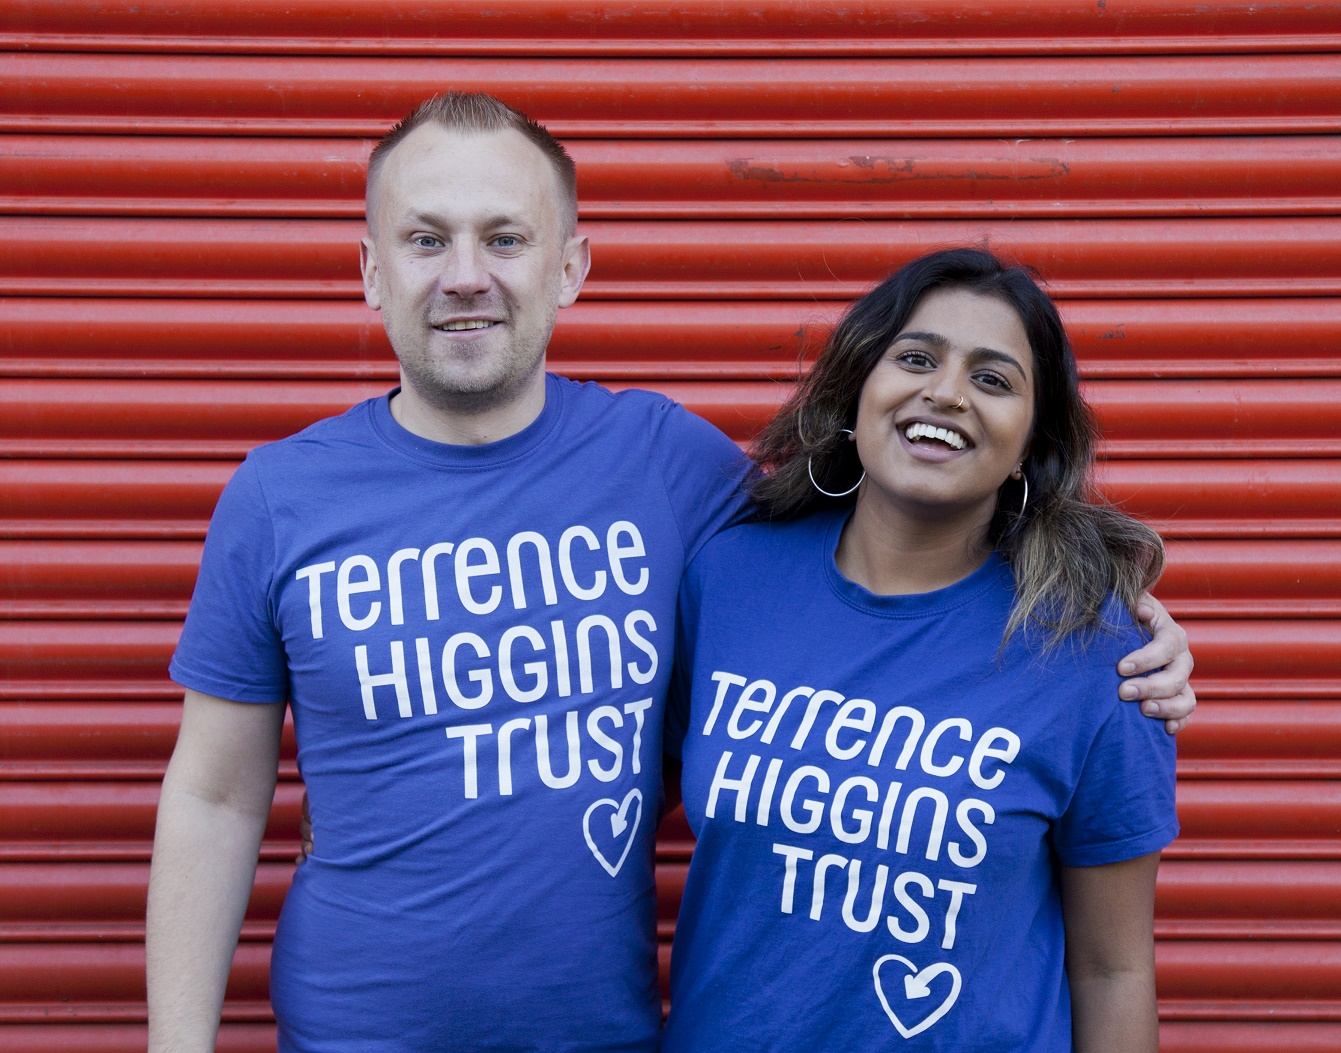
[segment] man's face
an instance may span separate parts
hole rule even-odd
[[[402,382],[420,398],[438,409],[477,412],[508,404],[540,375],[558,309],[574,303],[590,262],[585,238],[563,236],[558,175],[541,151],[515,130],[464,135],[436,125],[421,125],[387,155],[369,203],[370,234],[360,245],[366,303],[383,314],[384,325],[401,366]]]

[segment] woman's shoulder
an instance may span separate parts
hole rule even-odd
[[[772,589],[783,586],[785,581],[793,583],[797,575],[806,575],[822,565],[820,555],[835,525],[832,514],[822,513],[795,520],[779,521],[749,520],[723,530],[706,543],[687,568],[685,582],[696,590],[749,589],[756,585]]]
[[[1008,648],[1021,648],[1021,656],[1033,668],[1044,668],[1083,691],[1097,679],[1106,685],[1111,681],[1114,698],[1118,681],[1117,666],[1119,659],[1144,645],[1149,639],[1149,632],[1138,623],[1124,601],[1117,594],[1109,593],[1092,622],[1059,638],[1045,622],[1030,620],[1011,640]]]
[[[805,550],[811,550],[823,544],[834,525],[835,516],[827,511],[792,520],[770,521],[752,518],[723,530],[704,545],[694,563],[717,563],[745,558],[772,558]]]
[[[1092,628],[1093,646],[1101,646],[1105,652],[1119,657],[1144,644],[1149,638],[1149,634],[1137,620],[1122,598],[1110,591],[1106,597],[1098,617]]]

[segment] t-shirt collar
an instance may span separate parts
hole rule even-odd
[[[390,409],[390,400],[401,390],[399,386],[368,403],[370,424],[378,439],[398,452],[430,466],[448,469],[476,469],[496,467],[529,453],[547,439],[561,419],[564,408],[564,389],[557,376],[546,373],[545,405],[536,419],[520,431],[496,442],[477,445],[460,445],[438,442],[412,433],[395,420]]]
[[[1013,589],[1013,576],[1009,566],[995,549],[982,565],[965,577],[943,588],[924,593],[885,596],[873,593],[842,575],[836,564],[836,551],[842,532],[851,514],[849,509],[832,515],[819,550],[824,572],[831,588],[842,601],[861,610],[883,617],[906,618],[923,617],[944,612],[969,602],[987,590],[999,587],[1003,582]]]

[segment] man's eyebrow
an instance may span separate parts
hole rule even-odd
[[[491,230],[500,228],[509,227],[528,230],[532,228],[533,224],[519,217],[504,213],[498,213],[483,218],[479,225],[483,229]],[[447,225],[440,214],[423,211],[417,211],[410,214],[409,220],[412,225],[421,225],[433,227],[441,227]]]

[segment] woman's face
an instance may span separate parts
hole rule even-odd
[[[931,291],[921,300],[864,383],[859,399],[854,438],[867,476],[858,500],[883,502],[915,518],[927,520],[980,516],[984,529],[995,509],[998,489],[1025,457],[1034,415],[1034,359],[1023,325],[1013,308],[998,298],[952,287]]]

